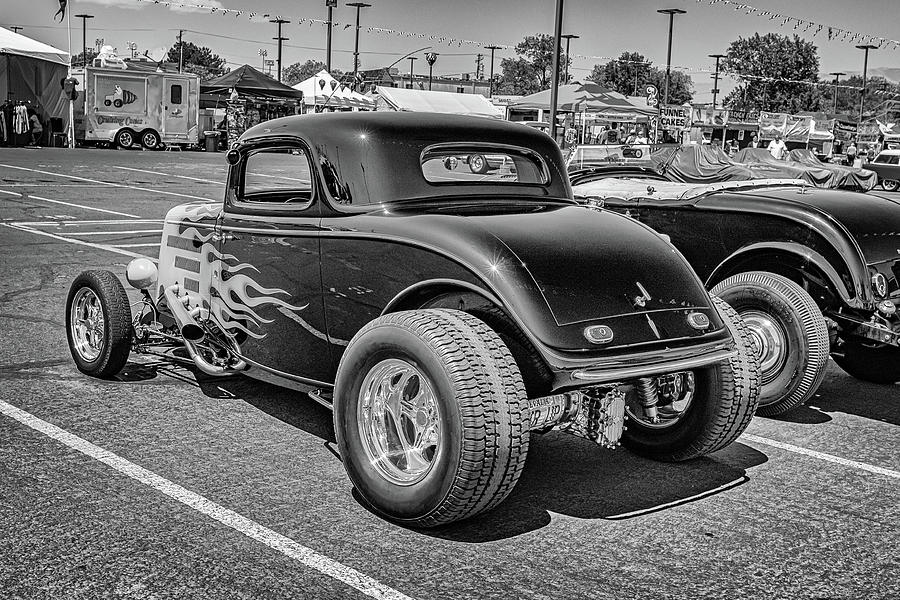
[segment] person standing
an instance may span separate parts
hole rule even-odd
[[[31,136],[31,145],[36,146],[40,144],[43,136],[43,127],[39,117],[35,112],[29,117]]]
[[[759,142],[757,134],[753,134],[749,146],[751,148],[758,148],[759,146]]]
[[[773,157],[779,160],[784,159],[787,149],[780,133],[776,133],[774,138],[768,145],[768,151]]]
[[[847,165],[852,167],[855,161],[857,153],[857,148],[854,142],[852,140],[846,150],[846,157]]]

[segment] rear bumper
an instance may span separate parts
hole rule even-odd
[[[624,381],[637,378],[702,368],[731,359],[738,353],[733,341],[729,339],[681,348],[668,348],[647,352],[615,356],[600,360],[590,364],[577,366],[560,372],[557,382],[560,388],[572,388],[595,384]]]

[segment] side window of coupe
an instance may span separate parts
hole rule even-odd
[[[272,147],[253,151],[246,157],[240,194],[240,200],[247,202],[284,204],[291,203],[300,204],[309,202],[312,198],[312,181],[309,157],[303,149],[295,147]]]

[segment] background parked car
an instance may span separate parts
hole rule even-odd
[[[698,185],[672,182],[652,170],[621,167],[594,169],[571,175],[575,193],[586,198],[602,198],[606,207],[624,213],[671,237],[710,289],[732,304],[754,332],[764,374],[759,414],[780,414],[810,398],[822,381],[829,350],[842,368],[855,377],[879,383],[900,381],[900,319],[896,313],[900,302],[900,203],[885,198],[851,192],[760,181],[734,181]]]
[[[882,188],[886,191],[897,191],[900,187],[900,150],[882,150],[875,158],[872,162],[864,165],[865,169],[875,172],[878,176]]]

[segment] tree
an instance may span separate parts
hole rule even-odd
[[[85,51],[79,53],[73,57],[72,62],[73,67],[82,67],[85,63]],[[92,60],[99,54],[94,48],[87,48],[86,52],[87,64],[90,65]]]
[[[648,84],[656,85],[662,98],[665,86],[665,71],[655,67],[641,53],[625,51],[618,58],[603,64],[595,65],[589,79],[605,87],[626,95],[645,95],[644,87]],[[677,70],[670,70],[669,104],[683,104],[692,101],[693,85],[691,77],[685,73]]]
[[[229,71],[226,65],[226,61],[211,51],[208,47],[195,45],[191,42],[176,42],[167,54],[165,60],[177,64],[179,64],[180,50],[183,45],[183,71],[198,74],[203,82],[223,75]]]
[[[282,82],[288,85],[292,86],[313,76],[321,71],[326,70],[326,65],[324,62],[310,59],[302,63],[298,62],[290,65],[283,69],[282,74]],[[331,74],[334,78],[340,80],[344,73],[338,69],[332,69]]]
[[[748,39],[740,38],[730,44],[722,69],[738,78],[739,84],[724,100],[725,106],[733,109],[748,110],[754,109],[795,114],[802,111],[817,111],[823,108],[823,94],[813,85],[784,80],[818,83],[819,61],[816,46],[796,36],[792,37],[771,33],[761,37],[758,33]]]
[[[867,92],[865,100],[864,114],[873,113],[878,114],[878,110],[886,101],[900,99],[900,85],[893,84],[882,78],[868,78],[866,84]],[[837,114],[848,114],[856,118],[858,117],[862,85],[863,81],[861,75],[856,75],[840,80],[840,86],[850,86],[838,88],[837,95]],[[822,110],[831,113],[834,108],[834,80],[823,80],[820,89],[822,93]]]
[[[525,95],[548,89],[552,80],[552,72],[554,45],[554,39],[552,35],[544,34],[539,34],[532,36],[528,36],[514,48],[518,58],[505,58],[500,62],[501,74],[497,89],[499,93]],[[560,77],[562,80],[567,64],[571,63],[570,59],[561,54],[560,59]]]

